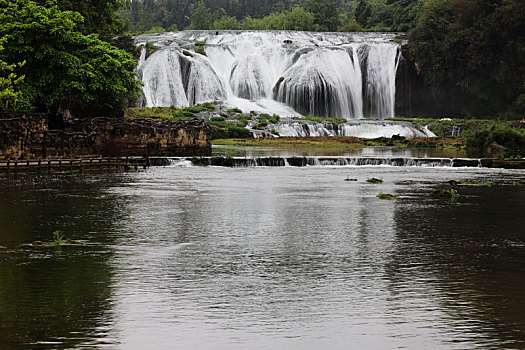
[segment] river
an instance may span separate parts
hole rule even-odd
[[[136,172],[0,178],[0,349],[401,349],[525,349],[525,187],[512,184],[525,178],[523,171],[477,168],[362,166],[261,167],[240,168],[168,166]],[[429,192],[437,188],[449,188],[448,181],[465,179],[506,184],[490,186],[456,186],[460,196],[456,202],[430,199]],[[49,241],[56,229],[82,244],[50,248],[35,248],[30,245],[35,240]],[[376,198],[380,192],[398,195],[396,200],[383,200]],[[383,184],[366,183],[370,177],[382,178]]]

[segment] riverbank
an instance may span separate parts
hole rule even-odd
[[[206,154],[211,151],[211,137],[212,131],[209,125],[202,119],[174,120],[157,120],[138,118],[133,119],[125,118],[107,118],[75,119],[71,117],[42,114],[26,114],[0,120],[0,159],[39,159],[60,158],[85,155],[96,156],[132,156]]]
[[[525,123],[519,120],[457,119],[446,118],[438,119],[424,118],[396,118],[383,121],[377,120],[348,120],[333,118],[326,119],[315,117],[283,117],[253,111],[246,113],[237,108],[230,108],[222,104],[206,103],[186,108],[165,107],[143,108],[132,108],[127,110],[126,115],[130,118],[142,118],[156,121],[198,118],[205,120],[212,129],[212,138],[215,145],[230,145],[259,146],[267,144],[280,147],[312,147],[335,148],[373,146],[419,147],[450,149],[468,149],[477,156],[493,158],[514,157],[520,158],[525,152]],[[300,137],[290,137],[289,134],[301,134]],[[381,133],[385,133],[386,137],[377,137]]]

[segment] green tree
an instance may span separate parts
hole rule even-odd
[[[136,96],[140,91],[140,85],[133,70],[136,64],[131,55],[112,46],[108,43],[99,39],[96,34],[85,35],[76,30],[76,24],[82,22],[83,18],[78,12],[62,11],[58,8],[56,1],[48,1],[46,7],[27,0],[0,0],[0,36],[5,38],[4,50],[0,52],[0,59],[10,65],[16,62],[25,61],[24,66],[16,68],[15,73],[26,78],[19,83],[21,95],[39,109],[104,106],[115,111],[122,108],[130,96]]]
[[[420,14],[416,26],[410,33],[409,39],[411,56],[428,85],[439,87],[443,90],[454,90],[463,100],[462,113],[490,116],[503,111],[514,103],[519,106],[521,100],[519,96],[525,92],[525,3],[521,0],[473,0],[469,1],[447,0],[428,0]]]
[[[314,25],[315,19],[314,15],[312,13],[308,12],[303,8],[298,6],[294,6],[292,10],[286,12],[285,15],[284,27],[283,29],[287,30],[310,31],[314,29]]]
[[[17,64],[8,64],[4,61],[0,59],[0,110],[6,113],[10,111],[16,112],[17,102],[20,108],[21,97],[22,98],[20,91],[17,89],[19,84],[24,80],[24,76],[19,77],[13,72],[17,66],[20,67],[26,62],[22,62]],[[2,44],[6,41],[6,37],[0,39],[0,55],[4,48]]]
[[[305,4],[305,9],[314,15],[314,23],[318,25],[321,31],[336,31],[339,26],[339,14],[337,8],[337,3],[331,0],[307,0]]]
[[[213,24],[213,29],[220,30],[238,30],[240,29],[240,25],[236,18],[231,16],[223,15],[220,19],[215,21]]]
[[[355,13],[355,18],[357,22],[358,23],[362,26],[366,26],[368,23],[368,19],[370,16],[370,12],[371,12],[370,8],[365,0],[359,0],[359,2],[356,8]]]
[[[129,5],[130,0],[57,0],[57,4],[60,10],[80,12],[84,19],[83,23],[77,23],[77,29],[85,34],[98,33],[102,39],[109,41],[112,37],[121,33],[125,27],[126,21],[120,18],[116,15],[116,11],[125,6]],[[36,2],[45,6],[49,0],[37,0]]]
[[[191,12],[191,22],[190,26],[185,29],[192,30],[207,30],[212,29],[215,18],[210,9],[206,6],[202,0],[200,0],[193,8]]]

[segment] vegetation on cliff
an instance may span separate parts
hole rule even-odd
[[[438,91],[447,91],[449,97],[456,100],[454,111],[461,115],[485,116],[504,115],[517,118],[525,116],[525,2],[518,0],[472,0],[468,1],[448,0],[426,0],[415,26],[409,33],[409,57],[416,65],[418,72],[428,86],[434,87]]]

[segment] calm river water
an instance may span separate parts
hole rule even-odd
[[[253,168],[167,167],[127,173],[62,175],[0,179],[0,349],[445,349],[525,349],[525,186],[513,186],[511,182],[525,178],[523,171],[409,167],[318,167]],[[430,199],[427,193],[436,188],[448,188],[448,180],[504,181],[506,186],[457,186],[460,196],[456,203]],[[62,230],[67,237],[81,241],[82,245],[35,249],[30,244],[36,240],[50,240],[54,230]],[[380,192],[400,195],[396,200],[380,200],[376,196]],[[383,178],[384,184],[366,184],[369,177]],[[358,182],[345,182],[346,177],[357,178]]]

